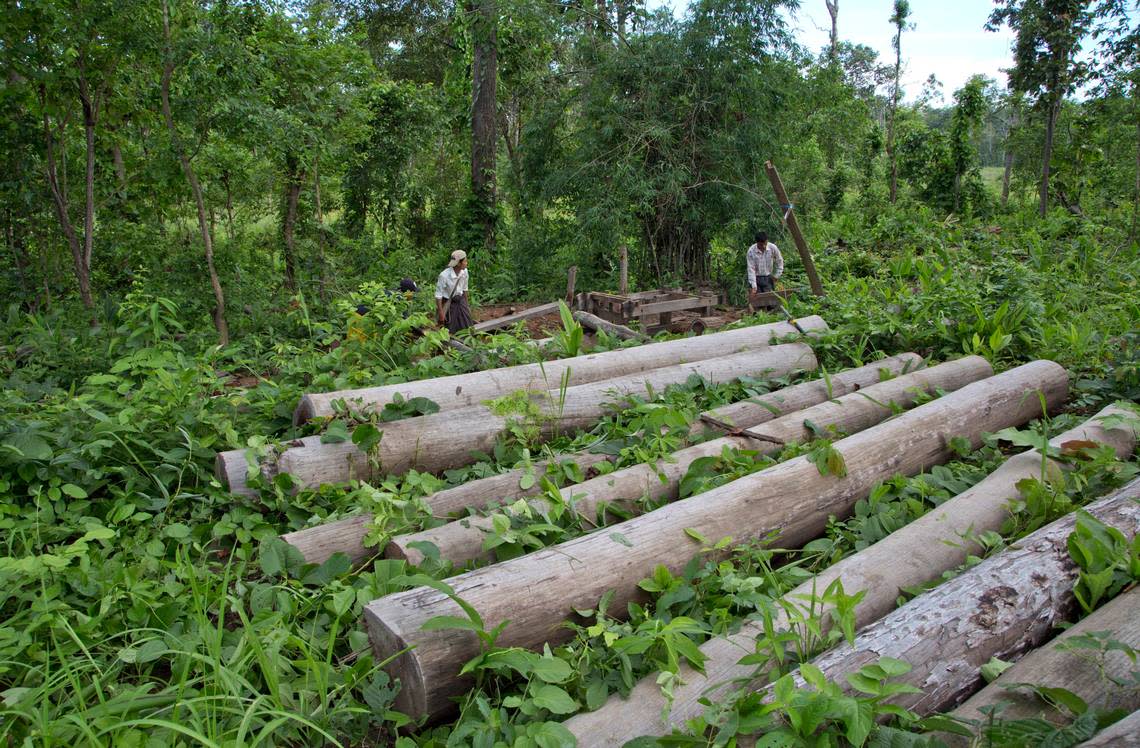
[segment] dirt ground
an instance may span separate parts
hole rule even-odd
[[[562,327],[558,312],[548,314],[523,320],[530,339],[547,338]],[[476,322],[481,322],[519,312],[540,304],[524,302],[518,303],[480,306],[472,311]],[[725,319],[728,324],[737,321],[747,314],[747,309],[721,306],[716,308],[714,315]],[[673,314],[673,322],[677,324],[687,324],[699,315],[693,313],[682,312]]]

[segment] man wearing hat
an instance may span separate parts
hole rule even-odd
[[[468,303],[467,294],[468,287],[467,256],[463,250],[457,250],[452,253],[448,266],[439,274],[435,295],[437,311],[437,319],[440,325],[446,325],[452,334],[474,325]]]

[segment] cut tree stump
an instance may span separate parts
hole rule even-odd
[[[608,411],[608,403],[620,397],[660,390],[672,384],[680,384],[695,374],[712,383],[724,383],[743,376],[781,376],[797,371],[812,371],[817,364],[809,346],[798,343],[765,347],[736,354],[657,369],[595,383],[534,393],[509,412],[494,413],[491,406],[481,405],[383,424],[383,436],[370,454],[366,454],[351,442],[321,444],[320,437],[305,437],[298,445],[282,451],[274,463],[261,466],[262,473],[270,477],[283,472],[292,475],[295,488],[309,488],[352,480],[369,480],[378,475],[399,475],[410,469],[433,472],[473,463],[478,453],[490,453],[496,442],[516,426],[535,431],[535,442],[543,442],[558,434],[593,425]],[[247,468],[243,460],[236,475],[224,475],[232,491],[236,481],[244,482]]]
[[[912,671],[892,681],[914,685],[920,692],[893,695],[891,702],[923,716],[952,707],[982,684],[981,668],[993,657],[1013,661],[1040,644],[1056,626],[1072,619],[1076,608],[1073,588],[1079,571],[1068,552],[1067,539],[1077,525],[1075,512],[1023,538],[1014,545],[913,600],[858,633],[853,644],[842,644],[811,660],[826,678],[852,691],[845,677],[888,656],[911,664]],[[1085,510],[1099,521],[1122,532],[1130,542],[1140,528],[1140,479],[1089,505]],[[796,685],[803,687],[803,680],[796,674]]]
[[[875,544],[843,560],[784,595],[783,600],[804,608],[805,601],[839,580],[848,595],[863,591],[865,596],[855,608],[856,626],[861,628],[894,610],[899,591],[931,580],[965,562],[968,555],[982,552],[975,539],[987,531],[997,531],[1008,516],[1007,503],[1018,496],[1017,482],[1042,475],[1042,457],[1036,449],[1014,455],[983,480]],[[756,667],[737,664],[741,657],[754,651],[755,640],[764,634],[764,624],[747,621],[736,635],[711,639],[699,648],[707,658],[703,674],[683,665],[672,703],[667,703],[653,675],[643,678],[625,699],[615,694],[597,711],[575,715],[564,724],[583,745],[616,746],[641,735],[664,735],[703,713],[702,698],[727,702],[738,689],[764,684],[764,678],[754,679]],[[1080,441],[1111,446],[1120,458],[1131,453],[1138,437],[1133,429],[1123,426],[1105,428],[1100,419],[1128,412],[1111,405],[1083,424],[1051,439],[1051,444],[1060,449]],[[788,612],[778,605],[773,630],[785,630],[788,626]],[[821,624],[828,628],[831,618],[821,614]],[[1061,466],[1055,462],[1049,472]]]
[[[563,376],[568,375],[570,385],[584,384],[671,365],[755,349],[773,344],[777,339],[797,334],[797,329],[786,321],[721,332],[696,339],[688,338],[571,358],[361,389],[305,394],[296,410],[293,421],[298,425],[314,418],[334,415],[333,400],[343,400],[366,412],[380,410],[398,395],[406,400],[421,396],[432,400],[443,410],[472,406],[517,390],[544,390],[559,386]],[[807,332],[828,330],[823,318],[813,316],[798,321]],[[244,450],[235,450],[243,463]]]
[[[1039,360],[973,384],[832,445],[845,468],[845,475],[822,474],[807,454],[603,530],[522,557],[456,576],[447,581],[456,594],[479,612],[488,630],[503,624],[497,645],[536,649],[566,640],[570,633],[561,623],[578,609],[592,609],[607,590],[614,590],[609,610],[617,615],[642,594],[636,584],[661,563],[676,574],[701,548],[690,532],[712,541],[729,536],[739,543],[771,537],[782,547],[800,546],[823,531],[830,515],[844,516],[879,482],[896,474],[911,475],[951,457],[950,439],[960,436],[976,449],[983,434],[1026,422],[1041,413],[1040,394],[1051,408],[1063,401],[1069,383],[1066,371],[1055,363]],[[388,670],[403,683],[395,708],[415,717],[443,714],[470,683],[457,675],[460,667],[479,652],[479,638],[466,630],[423,630],[423,623],[437,615],[465,616],[461,607],[446,595],[428,588],[418,588],[377,599],[365,607],[365,620],[378,662],[394,656]]]
[[[824,401],[829,397],[838,397],[879,382],[887,375],[896,375],[923,367],[922,358],[913,352],[887,358],[859,368],[836,373],[827,380],[814,380],[777,390],[752,403],[757,425],[773,419],[783,413],[799,410]],[[541,485],[536,481],[527,489],[519,488],[520,482],[526,474],[540,475],[551,465],[548,461],[470,482],[424,497],[435,517],[446,517],[471,508],[478,509],[497,501],[504,502],[540,493]],[[362,544],[372,522],[372,514],[365,514],[285,534],[281,537],[300,550],[308,563],[322,563],[336,552],[345,552],[354,564],[376,554],[375,550],[367,548]],[[581,452],[561,456],[556,462],[574,461],[584,473],[594,465],[610,458],[604,455]],[[734,405],[707,411],[701,416],[715,422]]]
[[[588,523],[598,525],[607,506],[616,506],[624,513],[636,514],[638,499],[674,500],[678,497],[680,482],[696,459],[719,456],[726,449],[748,449],[763,455],[778,452],[786,443],[810,441],[814,434],[806,423],[841,436],[864,430],[892,416],[894,407],[909,408],[921,395],[932,394],[937,390],[952,391],[992,375],[992,368],[984,358],[971,356],[866,387],[860,391],[792,413],[763,425],[763,441],[747,436],[727,436],[674,452],[669,459],[635,465],[564,488],[560,492],[562,502],[569,506]],[[430,543],[438,549],[441,558],[458,564],[477,559],[494,560],[493,551],[483,549],[484,541],[493,528],[494,516],[477,516],[455,521],[442,526],[393,538],[387,547],[386,555],[391,558],[402,558],[418,566],[425,558],[415,544]],[[549,501],[541,495],[527,504],[539,516],[549,508]]]
[[[990,719],[979,710],[1005,702],[1005,706],[997,717],[1002,721],[1032,718],[1043,718],[1058,726],[1070,723],[1073,716],[1049,705],[1027,690],[1011,690],[1005,686],[1022,683],[1038,686],[1063,688],[1077,695],[1091,708],[1101,711],[1121,710],[1128,713],[1140,709],[1140,688],[1124,688],[1117,683],[1128,683],[1139,666],[1120,651],[1109,652],[1103,660],[1093,656],[1090,650],[1066,651],[1058,647],[1074,637],[1095,632],[1108,632],[1109,638],[1140,650],[1140,587],[1123,593],[1049,642],[1029,653],[950,714],[955,718],[977,721],[984,726]],[[968,746],[970,741],[962,736],[941,735],[941,739],[951,746]]]

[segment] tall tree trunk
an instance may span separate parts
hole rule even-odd
[[[199,227],[204,245],[205,256],[211,285],[215,299],[214,324],[219,336],[219,344],[224,346],[229,343],[228,326],[225,317],[225,303],[224,294],[214,261],[212,233],[200,185],[189,157],[182,145],[172,114],[170,102],[170,81],[175,67],[170,52],[169,8],[164,0],[163,7],[163,27],[166,52],[161,82],[161,108],[171,139],[172,144],[192,191],[196,206]]]
[[[1014,129],[1019,125],[1019,110],[1016,103],[1012,105],[1011,117],[1005,143],[1004,166],[1002,184],[1001,207],[1006,209],[1008,202],[1012,170],[1014,163],[1014,152],[1010,142]]]
[[[314,189],[314,214],[316,222],[319,271],[319,291],[321,300],[327,303],[329,298],[328,291],[328,277],[325,241],[326,237],[321,200],[321,186],[319,172],[319,163],[315,163],[313,171]]]
[[[10,207],[7,211],[6,232],[7,243],[13,256],[19,286],[22,295],[27,296],[29,291],[27,279],[29,264],[22,234],[17,227],[17,219]]]
[[[831,19],[829,57],[830,61],[834,63],[838,58],[838,40],[837,21],[839,0],[824,0]]]
[[[221,175],[221,180],[225,189],[226,199],[227,228],[228,238],[232,240],[235,235],[234,228],[232,197],[228,171],[223,171]]]
[[[472,131],[473,137],[471,167],[473,192],[479,205],[484,231],[484,247],[493,252],[496,242],[495,234],[496,214],[495,156],[497,140],[496,127],[497,31],[497,15],[496,0],[477,0],[478,4],[472,10],[476,13],[474,26],[475,40],[472,73]]]
[[[628,4],[629,0],[614,0],[617,24],[617,30],[619,37],[624,38],[626,33],[626,28],[628,16]]]
[[[1044,218],[1048,210],[1050,169],[1056,123],[1060,109],[1061,99],[1058,95],[1049,105],[1047,112],[1047,118],[1042,160],[1042,166],[1040,190],[1039,215]]]
[[[95,131],[97,116],[96,104],[92,99],[86,80],[81,76],[79,80],[79,92],[83,111],[86,148],[84,238],[84,265],[89,271],[92,259],[95,210],[94,181],[95,175]]]
[[[891,204],[895,204],[897,197],[897,161],[895,151],[895,128],[899,96],[901,68],[901,35],[902,31],[901,26],[897,31],[895,40],[896,54],[896,63],[894,71],[894,78],[890,106],[888,126],[887,151],[890,164],[890,173],[889,196]]]
[[[55,153],[55,139],[52,133],[46,108],[46,96],[41,85],[40,95],[43,108],[43,131],[45,139],[45,153],[46,157],[45,172],[57,217],[71,252],[82,303],[89,310],[94,308],[90,285],[89,267],[84,263],[84,252],[70,217],[66,191],[61,187]]]
[[[1138,214],[1140,216],[1140,106],[1138,106],[1137,93],[1134,89],[1133,98],[1134,116],[1136,120],[1136,125],[1137,139],[1133,203],[1132,210],[1132,216],[1129,233],[1129,243],[1135,242],[1137,237]]]
[[[286,158],[286,197],[285,213],[283,221],[284,258],[286,287],[292,292],[297,291],[295,231],[299,195],[301,187],[301,181],[300,167],[296,157],[290,154]]]

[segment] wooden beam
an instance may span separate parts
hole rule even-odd
[[[664,314],[679,311],[685,311],[697,309],[703,310],[707,303],[706,298],[693,296],[684,298],[636,305],[633,311],[633,317],[641,317]]]
[[[792,235],[810,282],[813,294],[817,296],[823,296],[824,292],[809,249],[800,229],[795,213],[776,168],[771,161],[766,161],[765,166],[766,172],[778,199],[784,222]]]
[[[519,312],[479,323],[472,327],[477,333],[501,328],[535,316],[540,316],[558,311],[558,302],[552,302],[524,310]]]
[[[619,278],[619,293],[624,294],[628,293],[628,246],[624,244],[619,247],[619,259],[620,271]]]
[[[576,276],[578,268],[575,264],[568,269],[568,275],[566,299],[567,304],[571,304],[573,302],[575,294]]]
[[[604,320],[594,315],[581,311],[577,311],[572,315],[582,326],[595,332],[603,331],[612,336],[627,340],[632,339],[643,341],[649,341],[649,337],[626,326]]]

